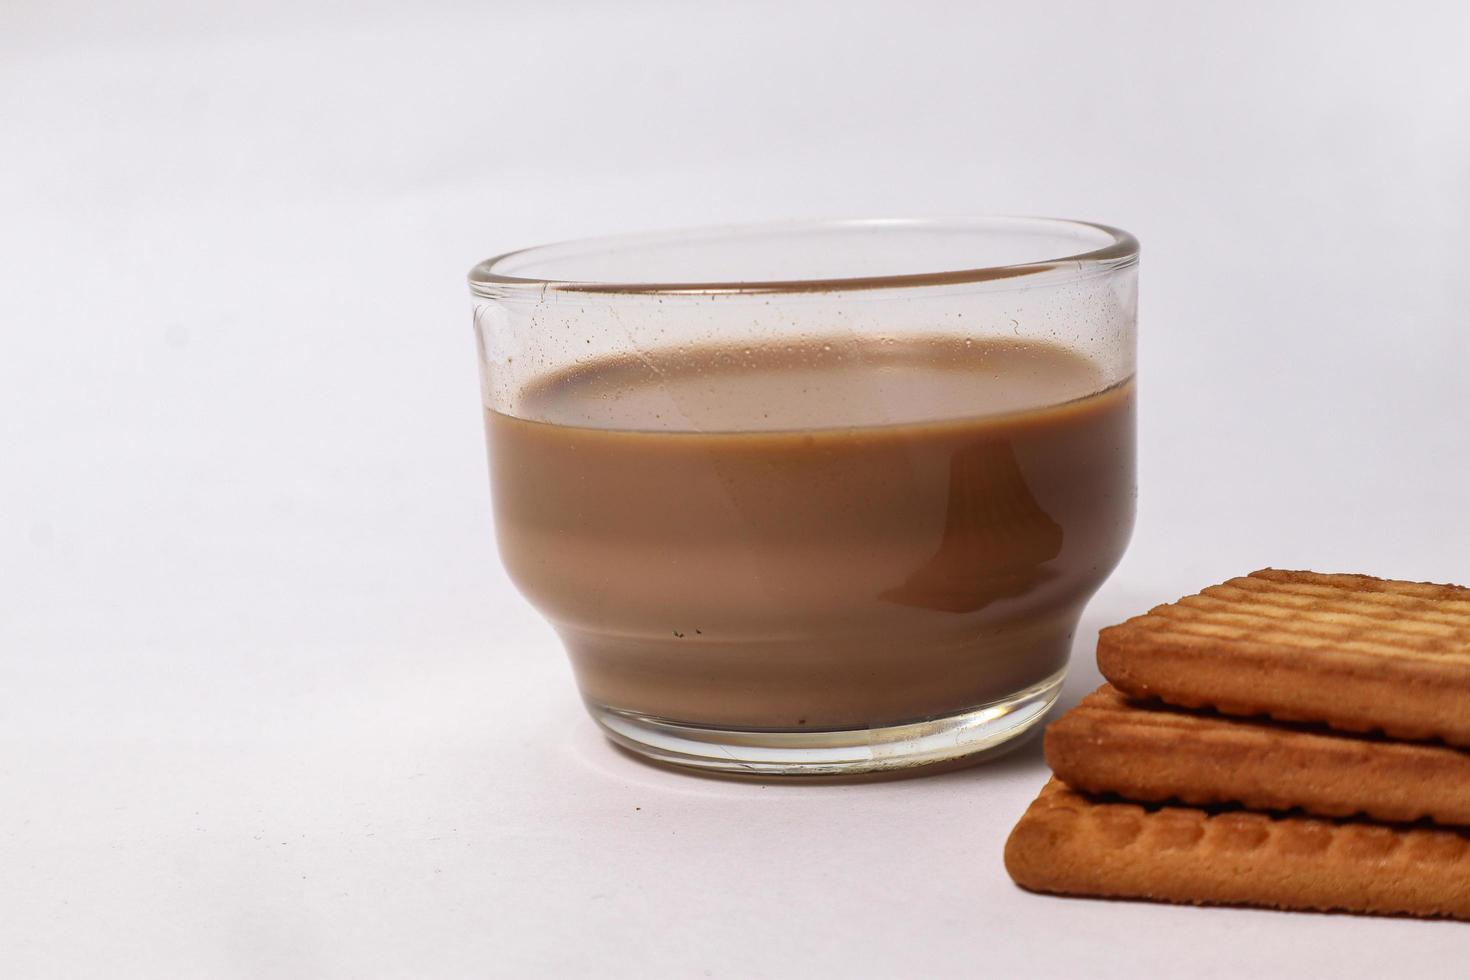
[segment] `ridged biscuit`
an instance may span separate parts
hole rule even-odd
[[[1032,891],[1197,904],[1251,905],[1271,908],[1470,918],[1470,842],[1459,832],[1441,829],[1408,829],[1298,817],[1273,819],[1261,814],[1232,811],[1215,814],[1185,806],[1148,809],[1135,804],[1093,801],[1052,778],[1013,830],[1005,849],[1006,869],[1018,884]]]
[[[1470,825],[1470,753],[1442,744],[1397,742],[1189,712],[1133,702],[1106,684],[1050,725],[1045,734],[1045,755],[1054,774],[1072,787],[1094,793],[1111,793],[1142,802],[1178,801],[1197,806],[1237,803],[1258,810],[1302,809],[1321,816],[1342,817],[1363,813],[1377,820],[1411,822],[1426,817],[1440,823]]]
[[[1359,575],[1333,575],[1267,569],[1217,585],[1100,632],[1097,661],[1104,676],[1125,694],[1190,707],[1211,707],[1230,715],[1269,715],[1283,721],[1319,722],[1352,732],[1382,731],[1397,739],[1438,739],[1470,747],[1470,588],[1385,580]]]

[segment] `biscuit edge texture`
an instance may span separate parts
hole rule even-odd
[[[1470,747],[1470,588],[1375,578],[1370,576],[1261,569],[1160,606],[1098,633],[1097,659],[1100,672],[1118,689],[1135,698],[1157,698],[1184,708],[1210,708],[1231,715],[1267,715],[1286,722],[1318,722],[1351,732],[1382,731],[1395,738],[1410,740],[1438,739]]]
[[[1470,840],[1457,831],[1336,822],[1303,817],[1272,818],[1239,810],[1216,814],[1195,808],[1165,807],[1149,810],[1135,804],[1097,802],[1051,779],[1006,840],[1004,863],[1009,874],[1020,887],[1037,893],[1159,901],[1180,904],[1245,906],[1302,911],[1332,911],[1470,920]]]
[[[1046,759],[1055,775],[1070,786],[1089,793],[1110,793],[1146,803],[1177,801],[1194,807],[1236,803],[1255,810],[1283,811],[1296,809],[1331,818],[1364,815],[1380,821],[1413,822],[1426,817],[1443,825],[1470,825],[1470,752],[1432,743],[1396,743],[1210,714],[1196,714],[1130,701],[1105,684],[1048,726],[1043,740]]]

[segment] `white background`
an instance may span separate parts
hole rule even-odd
[[[1133,548],[1086,616],[1066,702],[1096,684],[1090,648],[1098,626],[1263,564],[1470,581],[1470,320],[1470,8],[1462,4],[818,3],[198,4],[6,1],[0,9],[0,942],[4,977],[909,976],[1441,976],[1464,971],[1470,926],[1054,899],[1021,893],[1002,873],[1002,840],[1045,777],[1038,746],[975,770],[881,785],[799,787],[715,782],[649,769],[608,748],[582,714],[554,636],[508,586],[494,554],[464,271],[480,257],[549,239],[700,223],[813,216],[1019,212],[1097,219],[1142,238],[1141,500]]]

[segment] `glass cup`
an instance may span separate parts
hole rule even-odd
[[[1058,694],[1081,610],[1121,557],[1132,529],[1135,497],[1134,398],[1137,241],[1114,227],[1054,219],[989,217],[951,220],[857,220],[709,229],[566,243],[508,253],[471,270],[498,548],[513,582],[560,634],[590,713],[616,743],[652,759],[696,769],[767,776],[852,774],[940,763],[991,751],[1036,725]]]

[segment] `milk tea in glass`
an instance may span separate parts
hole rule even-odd
[[[1058,693],[1082,608],[1124,553],[1134,513],[1136,241],[1118,229],[1080,222],[1000,217],[946,220],[869,220],[723,228],[569,243],[511,253],[472,270],[497,542],[510,578],[559,633],[591,717],[621,746],[665,764],[763,777],[860,774],[955,762],[995,751],[1037,724]]]

